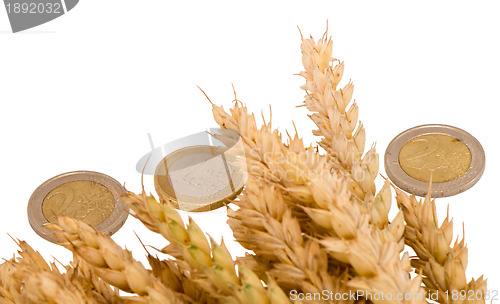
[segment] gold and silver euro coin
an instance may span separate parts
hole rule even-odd
[[[246,173],[242,166],[244,159],[233,153],[228,148],[206,145],[196,145],[182,148],[170,153],[158,163],[154,177],[154,185],[161,201],[170,205],[179,210],[198,212],[214,210],[227,204],[240,193],[246,180]]]
[[[33,193],[28,204],[28,218],[31,226],[38,235],[52,242],[56,242],[55,238],[51,236],[52,231],[44,227],[45,224],[57,222],[57,216],[68,216],[83,221],[106,235],[112,235],[122,227],[128,216],[128,209],[119,196],[126,192],[121,184],[114,179],[104,174],[91,171],[73,171],[56,176],[41,184]]]
[[[472,135],[461,129],[446,125],[422,125],[407,130],[401,133],[391,141],[385,153],[385,169],[388,176],[395,185],[404,190],[419,196],[426,196],[430,184],[432,180],[431,197],[442,197],[456,195],[472,187],[481,177],[485,168],[485,153],[480,143]]]

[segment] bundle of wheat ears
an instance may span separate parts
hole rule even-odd
[[[57,267],[55,263],[48,263],[24,241],[16,241],[20,249],[17,255],[0,265],[0,303],[292,303],[485,303],[486,281],[482,278],[466,282],[467,250],[463,240],[453,242],[453,222],[447,217],[439,226],[434,199],[427,197],[421,200],[395,188],[398,213],[392,220],[388,214],[392,204],[391,184],[387,181],[377,193],[374,181],[378,174],[379,158],[374,146],[365,153],[365,130],[358,120],[358,106],[352,101],[353,83],[339,87],[344,71],[344,63],[332,58],[332,40],[325,35],[317,41],[303,38],[301,44],[305,97],[304,103],[318,129],[312,132],[320,138],[317,146],[305,146],[299,135],[282,137],[281,133],[266,121],[258,128],[255,118],[240,101],[236,100],[229,112],[212,103],[214,119],[221,127],[237,130],[241,136],[247,163],[248,179],[243,191],[227,208],[229,224],[237,241],[250,252],[244,257],[233,258],[223,242],[219,243],[206,235],[194,221],[184,222],[176,210],[143,191],[139,195],[129,191],[123,198],[135,217],[153,232],[160,234],[167,240],[161,252],[170,256],[164,259],[148,254],[149,265],[145,266],[133,258],[130,252],[86,224],[67,217],[58,217],[58,223],[49,225],[60,244],[73,252],[75,258],[69,265]]]

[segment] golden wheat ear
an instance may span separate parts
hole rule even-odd
[[[449,205],[447,216],[439,226],[435,200],[430,197],[431,189],[430,182],[427,196],[419,201],[414,195],[409,195],[396,187],[396,197],[398,204],[403,211],[406,224],[404,234],[405,243],[415,251],[416,257],[412,257],[411,264],[417,273],[422,273],[424,283],[430,294],[437,296],[436,300],[440,303],[450,303],[451,293],[481,295],[471,301],[453,302],[454,303],[485,303],[484,296],[486,292],[486,282],[482,276],[477,280],[466,281],[466,269],[468,262],[468,251],[464,239],[453,242],[453,221],[449,215]]]
[[[271,290],[265,287],[264,283],[259,280],[254,280],[257,276],[249,269],[239,267],[232,258],[223,240],[220,244],[205,235],[198,225],[190,217],[186,225],[176,210],[165,204],[160,203],[153,196],[139,195],[129,192],[124,197],[125,203],[135,212],[135,216],[145,224],[152,231],[160,234],[171,243],[161,251],[178,259],[176,263],[180,271],[189,275],[196,288],[204,291],[204,295],[218,301],[224,301],[244,303],[268,303],[272,292],[275,299],[281,294],[275,288]],[[289,302],[289,298],[282,298],[282,301]]]
[[[185,301],[184,296],[176,293],[165,286],[155,277],[139,262],[133,258],[131,252],[123,249],[118,245],[108,236],[103,235],[95,230],[90,226],[82,222],[69,217],[61,217],[58,218],[58,223],[50,225],[48,228],[54,230],[54,235],[60,245],[65,247],[75,253],[88,263],[96,274],[106,282],[126,292],[133,293],[144,298],[141,300],[157,303],[173,303]]]

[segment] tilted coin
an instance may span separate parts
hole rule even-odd
[[[238,165],[237,156],[227,152],[227,148],[207,145],[195,145],[179,149],[167,155],[157,166],[154,178],[155,188],[161,200],[180,210],[191,211],[207,211],[217,209],[237,196],[242,189],[245,181],[245,174]]]
[[[119,196],[125,192],[121,184],[112,178],[101,173],[89,171],[75,171],[62,174],[49,179],[36,189],[29,200],[28,209],[28,218],[31,226],[38,235],[52,242],[56,241],[51,235],[52,231],[42,226],[45,224],[57,222],[57,216],[68,216],[85,222],[104,234],[112,235],[122,227],[128,216],[127,208]]]
[[[437,197],[451,196],[462,192],[473,186],[480,178],[485,168],[485,155],[481,144],[471,135],[465,131],[455,127],[444,125],[423,125],[406,130],[394,138],[388,146],[385,155],[385,168],[388,176],[399,188],[419,196],[425,196],[429,188],[429,183],[432,179],[431,197]]]

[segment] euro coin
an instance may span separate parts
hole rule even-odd
[[[83,221],[106,235],[112,235],[124,224],[128,216],[127,208],[119,196],[126,192],[119,182],[104,174],[90,171],[73,171],[56,176],[41,184],[33,193],[28,204],[28,218],[31,226],[37,234],[51,242],[55,242],[50,230],[43,226],[48,223],[57,223],[57,216],[68,216]]]
[[[228,152],[227,148],[207,145],[195,145],[179,149],[167,155],[157,166],[154,177],[154,185],[161,201],[181,210],[197,212],[217,209],[236,197],[243,187],[245,182],[245,172],[238,164],[238,157]]]
[[[406,130],[394,138],[388,146],[385,155],[385,167],[387,175],[399,188],[419,196],[426,196],[431,182],[431,197],[442,197],[455,195],[469,189],[480,179],[485,168],[485,153],[480,143],[472,135],[461,129],[446,125],[423,125]]]

